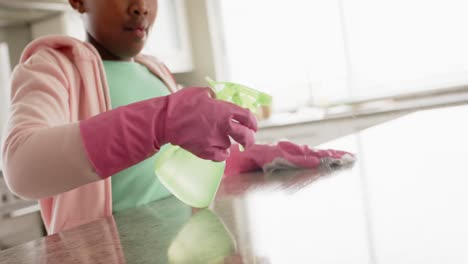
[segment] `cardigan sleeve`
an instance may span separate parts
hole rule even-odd
[[[72,81],[73,68],[66,58],[60,57],[60,53],[51,49],[42,49],[17,66],[13,72],[11,84],[11,104],[2,147],[4,174],[6,182],[12,192],[25,199],[41,199],[62,193],[83,185],[100,179],[93,170],[91,165],[87,158],[80,135],[79,124],[70,122],[69,91]]]

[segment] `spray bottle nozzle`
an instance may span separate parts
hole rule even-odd
[[[267,94],[248,87],[244,85],[239,84],[230,82],[217,82],[206,76],[206,80],[210,86],[215,92],[218,99],[230,102],[245,108],[249,109],[252,113],[256,113],[260,105],[270,105],[272,101],[272,97]]]

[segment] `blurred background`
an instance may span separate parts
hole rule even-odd
[[[209,76],[216,80],[238,82],[273,95],[272,111],[262,121],[258,140],[268,142],[286,138],[310,145],[322,144],[355,131],[346,121],[329,122],[337,117],[348,117],[351,123],[358,121],[361,113],[387,113],[359,123],[359,130],[394,118],[400,113],[389,115],[395,108],[411,111],[415,109],[432,108],[443,105],[462,104],[468,102],[468,34],[466,34],[468,2],[460,0],[292,0],[160,0],[159,15],[144,52],[156,56],[166,63],[182,85],[207,85],[204,77]],[[32,40],[48,34],[63,34],[85,40],[85,33],[79,15],[70,8],[67,0],[0,0],[0,129],[2,129],[8,109],[9,75],[17,63],[24,47]],[[9,193],[4,183],[0,180],[0,250],[44,235],[36,202],[19,200]],[[302,127],[293,126],[301,121]],[[281,124],[281,129],[274,128]],[[314,136],[309,131],[317,132]]]

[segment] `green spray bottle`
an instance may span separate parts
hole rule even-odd
[[[185,203],[193,207],[200,208],[204,208],[209,206],[214,198],[224,173],[225,166],[225,162],[216,162],[202,159],[178,146],[168,144],[161,149],[156,158],[155,165],[155,173],[158,177],[160,181],[172,194]],[[228,82],[216,82],[207,77],[210,87],[215,91],[217,99],[227,101],[248,109],[254,114],[263,105],[270,105],[272,100],[271,96],[240,84]]]

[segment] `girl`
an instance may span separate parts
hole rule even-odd
[[[11,86],[12,90],[10,114],[3,146],[5,178],[10,189],[22,198],[39,200],[43,220],[49,234],[54,233],[110,215],[114,212],[167,197],[169,193],[158,181],[153,172],[154,157],[165,143],[171,143],[180,146],[202,158],[221,162],[229,157],[230,137],[247,148],[245,152],[235,152],[227,162],[227,171],[231,174],[257,169],[278,159],[302,167],[316,167],[323,157],[339,159],[346,153],[337,151],[318,152],[286,142],[275,146],[254,145],[254,132],[258,129],[255,117],[247,110],[226,102],[215,100],[209,88],[191,87],[180,90],[169,70],[155,58],[138,54],[143,48],[156,17],[158,5],[157,0],[69,0],[70,5],[82,15],[87,34],[86,42],[63,36],[45,37],[32,42],[23,52],[19,65],[14,69]]]

